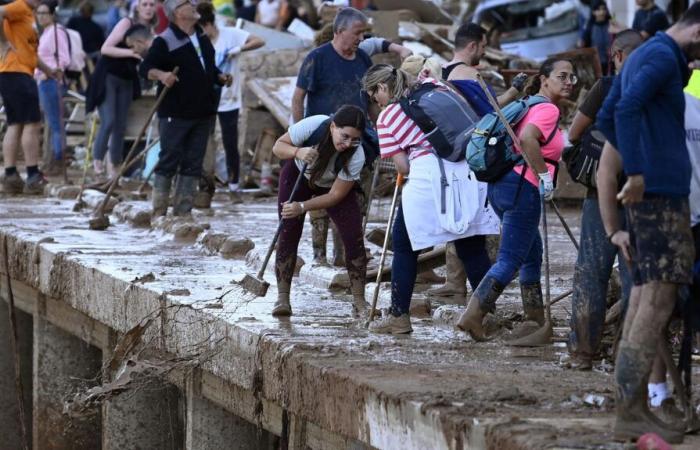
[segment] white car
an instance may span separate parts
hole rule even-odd
[[[544,60],[548,55],[574,49],[578,40],[580,15],[577,0],[484,0],[478,5],[473,18],[473,22],[480,23],[484,20],[502,22],[501,49],[505,52],[540,61]]]

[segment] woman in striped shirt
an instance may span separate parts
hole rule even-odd
[[[476,213],[469,216],[470,220],[463,233],[456,233],[443,226],[440,214],[440,193],[439,182],[441,175],[438,160],[429,141],[416,123],[405,114],[398,102],[413,82],[411,77],[404,71],[385,64],[377,64],[369,69],[363,80],[363,87],[372,102],[377,103],[382,110],[377,121],[381,158],[392,158],[398,172],[408,177],[393,227],[392,302],[388,315],[370,324],[370,330],[377,333],[401,334],[412,332],[409,314],[409,309],[417,272],[417,259],[420,251],[430,247],[454,241],[458,255],[463,263],[472,288],[477,286],[491,265],[485,245],[485,235],[499,233],[498,219],[486,204],[486,185],[475,180],[465,160],[455,163],[443,160],[447,177],[451,180],[451,189],[459,189],[463,199],[471,193],[473,198],[478,198],[478,204],[462,205],[465,209],[469,208]],[[421,82],[438,84],[438,90],[448,88],[430,77]]]

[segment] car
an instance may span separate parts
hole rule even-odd
[[[579,35],[580,14],[576,4],[573,0],[485,0],[478,5],[472,20],[477,23],[490,22],[502,23],[500,39],[502,51],[538,61],[543,61],[548,55],[575,49]]]

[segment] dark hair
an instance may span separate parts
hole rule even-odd
[[[200,26],[202,26],[215,23],[215,10],[213,4],[209,2],[199,2],[196,7],[197,13],[201,16],[198,22]]]
[[[554,65],[558,62],[569,62],[573,67],[573,62],[566,58],[558,57],[554,57],[546,60],[541,64],[539,71],[537,75],[531,78],[530,83],[525,90],[527,95],[536,95],[540,91],[541,87],[541,82],[540,77],[542,76],[549,77],[554,69]]]
[[[94,7],[88,0],[82,2],[79,6],[79,11],[83,17],[90,17],[93,15],[94,11]]]
[[[486,34],[486,30],[481,26],[475,23],[469,22],[471,23],[465,23],[460,26],[456,32],[454,45],[456,50],[460,50],[466,47],[471,42],[481,42]]]
[[[628,55],[635,49],[642,44],[644,40],[642,36],[638,31],[632,29],[628,29],[620,32],[616,35],[612,42],[611,47],[612,50],[620,50],[624,53]]]
[[[48,8],[50,15],[54,15],[56,10],[58,6],[58,2],[55,0],[42,0],[39,4],[39,6],[45,6]]]
[[[141,39],[147,40],[152,38],[153,34],[150,28],[142,24],[135,24],[127,30],[124,36],[124,39],[130,38]]]
[[[325,171],[333,155],[337,152],[333,142],[330,125],[328,129],[319,142],[317,149],[319,156],[311,168],[309,181],[312,186],[320,178]],[[352,105],[342,105],[332,117],[332,122],[337,127],[351,127],[361,131],[365,130],[365,114],[363,110],[356,106]],[[348,174],[348,165],[351,158],[357,150],[357,149],[340,152],[337,157],[337,161]]]
[[[691,6],[681,17],[676,24],[683,26],[687,26],[694,25],[700,23],[700,3],[696,2],[691,5]]]

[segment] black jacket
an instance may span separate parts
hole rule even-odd
[[[167,117],[186,119],[200,119],[216,114],[219,100],[221,84],[218,79],[220,71],[215,65],[215,50],[209,39],[202,32],[200,28],[196,27],[196,31],[204,61],[204,68],[188,35],[171,22],[168,28],[155,39],[146,57],[140,66],[140,73],[146,79],[150,69],[156,69],[166,71],[172,71],[175,67],[179,67],[178,77],[179,81],[175,83],[166,96],[158,109],[158,116],[162,118]],[[158,93],[164,88],[159,82]]]

